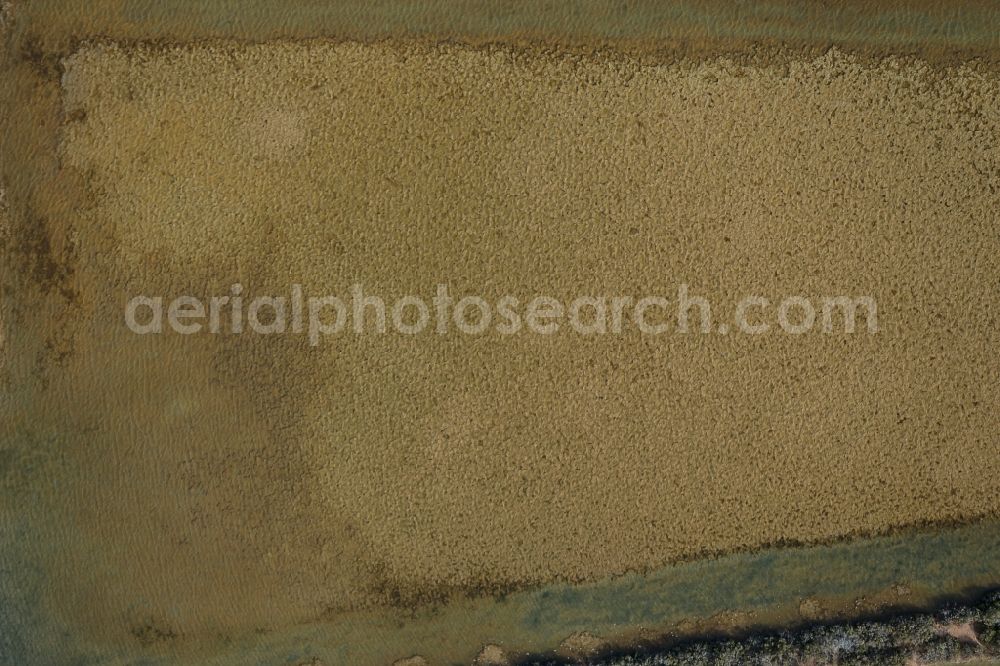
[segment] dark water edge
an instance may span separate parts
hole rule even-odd
[[[971,603],[950,602],[932,612],[884,614],[850,622],[808,624],[784,630],[757,630],[735,636],[712,636],[697,640],[651,642],[628,650],[610,650],[588,656],[585,663],[595,666],[704,666],[739,664],[749,666],[768,666],[808,664],[904,665],[915,661],[930,664],[964,662],[975,659],[987,664],[1000,657],[1000,588],[980,595]],[[580,663],[580,658],[545,655],[527,655],[514,662],[519,666],[560,666]],[[947,633],[948,626],[962,633],[957,636]]]

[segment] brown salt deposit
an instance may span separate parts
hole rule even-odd
[[[1000,329],[997,325],[1000,79],[970,66],[944,70],[901,59],[863,60],[839,52],[770,66],[743,66],[722,58],[667,65],[448,46],[339,43],[214,44],[178,48],[87,44],[65,62],[59,156],[65,190],[79,199],[45,218],[73,247],[73,316],[59,321],[65,354],[45,357],[34,402],[3,428],[44,421],[52,438],[75,438],[56,463],[79,471],[53,503],[76,547],[58,555],[67,571],[88,571],[86,578],[55,582],[56,605],[88,607],[95,627],[116,625],[126,616],[150,637],[308,620],[352,609],[440,600],[455,590],[487,592],[560,580],[588,580],[711,553],[789,542],[814,542],[932,522],[966,521],[998,513]],[[122,305],[134,294],[222,294],[236,281],[254,294],[284,294],[293,281],[312,294],[345,293],[354,281],[389,300],[414,292],[429,300],[437,283],[483,297],[672,294],[680,282],[725,309],[746,294],[870,294],[879,301],[879,334],[584,336],[339,335],[311,349],[302,336],[135,336],[122,323]],[[43,311],[25,319],[23,336],[50,337],[50,320]]]

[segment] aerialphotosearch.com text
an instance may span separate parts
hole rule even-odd
[[[748,295],[724,308],[680,283],[672,299],[661,295],[580,295],[569,300],[536,294],[525,296],[505,295],[491,300],[475,295],[454,296],[447,284],[438,284],[431,298],[408,294],[391,300],[369,292],[360,284],[353,284],[345,295],[307,295],[300,284],[292,284],[286,295],[259,295],[247,299],[242,284],[236,283],[224,294],[202,298],[190,295],[171,297],[139,295],[126,301],[124,322],[132,332],[143,335],[173,333],[182,335],[211,334],[307,335],[310,346],[318,346],[327,335],[382,335],[392,332],[403,335],[480,335],[492,332],[502,337],[523,334],[551,335],[561,331],[583,336],[618,335],[633,329],[644,335],[682,334],[757,335],[772,333],[799,335],[814,331],[827,334],[864,332],[871,335],[878,331],[876,300],[866,295],[774,296]]]

